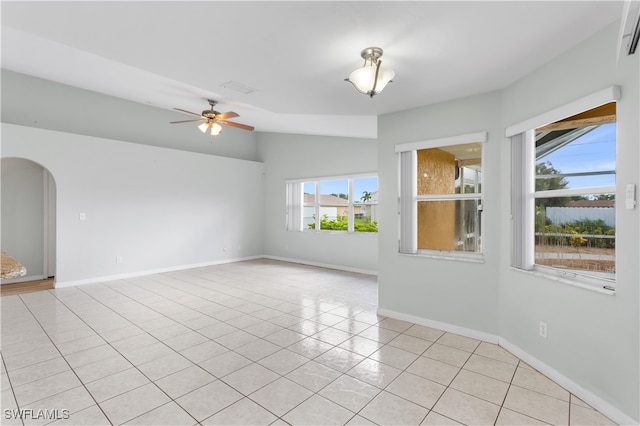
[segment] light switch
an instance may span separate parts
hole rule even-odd
[[[79,219],[80,221],[84,221],[86,218],[86,214],[84,212],[80,212],[82,213],[79,213]]]
[[[635,184],[627,184],[625,190],[625,201],[626,209],[630,210],[634,209],[636,205]]]

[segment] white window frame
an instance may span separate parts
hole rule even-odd
[[[611,86],[565,105],[506,128],[505,136],[511,140],[512,159],[511,164],[512,170],[511,174],[512,180],[511,203],[512,233],[511,266],[515,269],[532,272],[538,275],[558,280],[562,282],[590,289],[597,289],[606,292],[614,291],[615,278],[586,276],[579,271],[568,270],[535,264],[535,228],[534,207],[536,198],[561,197],[588,194],[616,193],[616,185],[542,191],[535,191],[535,129],[611,102],[619,100],[621,91],[619,86]]]
[[[418,202],[422,200],[436,201],[441,200],[463,200],[470,199],[479,200],[480,206],[484,206],[484,182],[482,182],[482,191],[478,193],[471,193],[428,195],[417,195],[417,151],[419,150],[474,143],[483,143],[481,162],[484,168],[484,160],[485,150],[484,145],[487,141],[487,131],[480,132],[471,133],[436,139],[399,144],[395,145],[395,149],[398,159],[398,186],[399,200],[398,207],[399,229],[398,235],[399,245],[399,252],[403,254],[459,260],[483,261],[483,253],[439,250],[417,249],[417,210]],[[480,226],[483,230],[484,217],[480,215]]]
[[[361,235],[377,235],[377,232],[369,232],[355,231],[355,205],[379,206],[379,202],[373,203],[362,203],[355,200],[354,187],[354,180],[361,178],[378,178],[378,173],[368,173],[299,179],[289,179],[285,180],[286,188],[286,227],[287,231],[308,232],[341,233],[339,234],[351,233]],[[320,194],[320,183],[324,181],[338,181],[341,180],[347,180],[348,186],[348,204],[338,206],[348,208],[348,231],[321,229],[320,226],[321,219],[320,210],[321,204],[317,196]],[[315,229],[304,228],[303,223],[304,204],[304,183],[309,183],[314,181],[316,198],[313,206],[315,210]],[[378,195],[379,193],[379,179],[378,181]]]

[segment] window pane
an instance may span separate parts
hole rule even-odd
[[[376,204],[355,203],[354,206],[354,232],[378,232],[378,225],[377,221],[378,207]]]
[[[354,232],[378,232],[378,228],[377,224],[378,218],[378,177],[368,177],[366,178],[355,178],[353,184],[353,188],[355,201],[354,208]]]
[[[599,195],[587,194],[583,197],[543,198],[536,199],[535,208],[535,264],[583,272],[584,274],[599,277],[612,278],[615,271],[615,194],[607,194]]]
[[[438,148],[417,150],[417,174],[417,191],[418,195],[444,194],[451,194],[455,193],[456,172],[456,163],[454,155]]]
[[[480,165],[478,164],[477,166],[463,167],[458,167],[458,173],[459,175],[455,182],[455,193],[481,193],[481,174]],[[461,186],[463,186],[464,190],[461,190]]]
[[[303,230],[306,229],[314,229],[315,227],[315,207],[313,206],[304,206],[303,209]]]
[[[479,200],[450,200],[445,201],[418,201],[418,249],[473,252],[481,253],[481,213],[479,209]]]
[[[451,194],[456,193],[481,193],[481,171],[482,143],[474,143],[455,145],[429,149],[417,150],[418,164],[417,189],[419,195]]]
[[[616,127],[615,122],[601,125],[596,125],[571,129],[536,132],[536,191],[615,185],[616,153],[615,149]]]
[[[315,181],[311,182],[304,182],[303,185],[303,229],[311,229],[315,228],[315,206],[314,206],[316,198],[316,182]]]
[[[304,199],[305,204],[312,204],[315,202],[316,186],[316,182],[304,182],[303,185],[303,191],[305,195],[305,201]]]
[[[343,180],[325,181],[320,181],[320,193],[319,197],[320,213],[320,229],[333,230],[348,230],[348,214],[349,210],[348,205],[348,181],[344,178]]]
[[[345,178],[344,180],[324,181],[320,181],[320,203],[330,205],[348,205],[348,182]]]
[[[368,177],[366,178],[356,178],[353,185],[354,189],[354,196],[355,202],[359,201],[363,203],[378,203],[378,177]]]

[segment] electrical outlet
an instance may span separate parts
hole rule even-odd
[[[547,323],[543,321],[540,321],[539,324],[539,334],[541,337],[546,339],[547,337]]]

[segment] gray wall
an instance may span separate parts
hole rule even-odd
[[[258,152],[265,164],[265,195],[264,220],[265,254],[274,257],[291,259],[361,271],[376,272],[378,257],[378,236],[374,234],[354,233],[304,232],[288,232],[285,227],[285,179],[310,178],[372,172],[377,171],[377,149],[375,140],[363,139],[261,133],[258,137]],[[383,202],[385,196],[382,192],[379,199]]]
[[[426,140],[486,130],[489,135],[484,158],[484,264],[401,255],[397,251],[398,234],[395,226],[382,226],[379,236],[379,304],[381,309],[460,327],[472,332],[486,333],[535,360],[549,372],[556,373],[607,404],[604,408],[629,419],[640,419],[639,373],[640,345],[638,284],[640,277],[637,261],[640,257],[638,208],[631,210],[618,209],[617,270],[616,295],[610,296],[515,270],[510,267],[511,228],[510,143],[503,133],[507,127],[615,84],[622,86],[623,95],[618,105],[618,163],[617,168],[618,198],[623,199],[624,183],[639,183],[638,168],[640,157],[638,149],[639,81],[639,54],[616,61],[618,26],[612,26],[502,91],[383,116],[379,118],[378,162],[381,187],[386,199],[381,208],[381,224],[396,224],[397,214],[397,199],[397,161],[394,144]],[[542,320],[548,323],[548,339],[538,337],[538,323]]]
[[[38,78],[21,74],[3,69],[1,74],[2,92],[2,122],[32,127],[100,137],[131,142],[254,161],[258,160],[256,149],[255,133],[228,127],[223,130],[223,135],[211,142],[212,137],[201,133],[196,127],[197,123],[169,124],[170,121],[185,120],[193,117],[174,111],[165,110]],[[203,109],[208,106],[203,98]]]
[[[387,200],[398,200],[398,166],[394,146],[400,143],[428,140],[488,130],[488,139],[484,146],[483,185],[484,197],[483,230],[484,263],[445,260],[398,254],[397,202],[385,202],[381,207],[381,223],[394,225],[381,228],[379,250],[379,300],[380,308],[468,328],[492,335],[498,334],[499,328],[497,317],[499,284],[498,280],[499,252],[498,242],[490,236],[506,231],[499,221],[500,176],[495,165],[500,162],[500,147],[503,129],[499,125],[500,96],[496,92],[384,116],[380,117],[378,152],[381,189]]]
[[[1,245],[2,249],[21,263],[27,270],[27,275],[23,278],[40,279],[44,276],[44,246],[45,242],[44,233],[44,169],[40,165],[28,160],[16,158],[2,158],[1,163]]]
[[[640,54],[617,57],[618,25],[612,25],[598,34],[504,91],[501,115],[504,126],[509,126],[612,85],[621,85],[622,95],[617,105],[617,198],[619,202],[616,221],[617,282],[615,296],[608,296],[522,273],[509,268],[510,232],[502,232],[499,242],[501,255],[499,320],[501,336],[552,367],[587,390],[615,406],[637,421],[640,417],[640,397],[639,364],[640,354],[639,285],[640,233],[638,209],[624,210],[624,184],[631,183],[638,185],[640,157],[639,98]],[[503,223],[509,223],[509,179],[502,179],[500,218]],[[497,166],[502,176],[509,176],[510,147],[505,139],[501,151],[502,164]],[[548,323],[548,339],[541,339],[536,335],[540,319]]]

